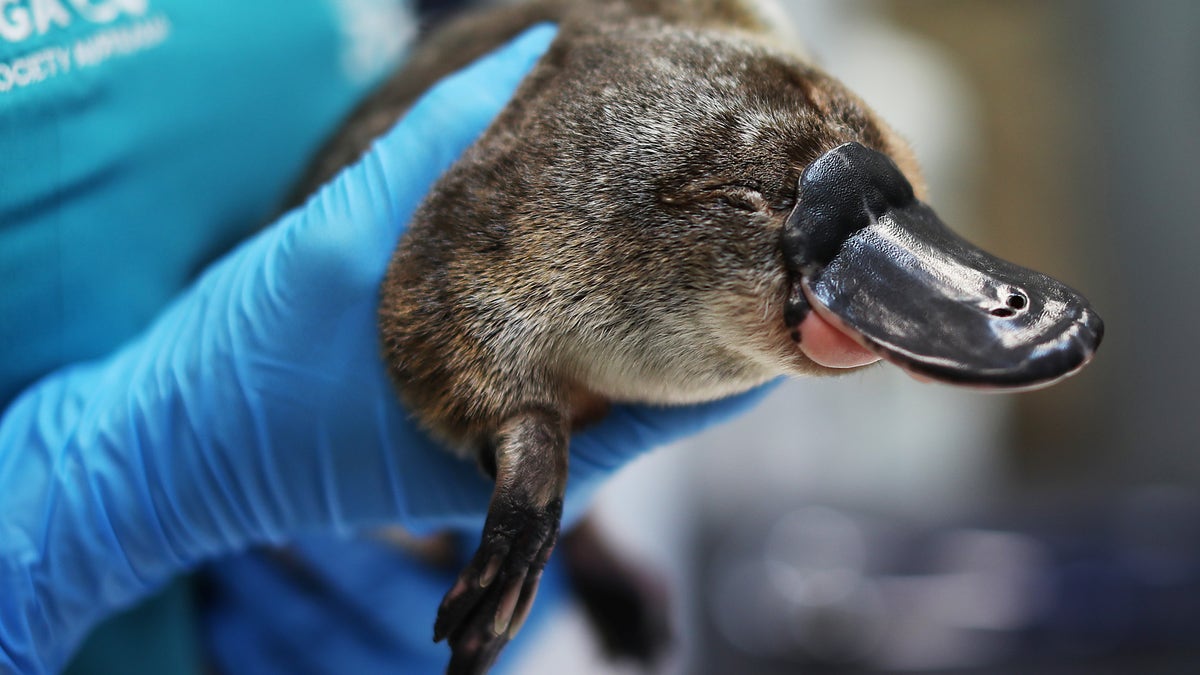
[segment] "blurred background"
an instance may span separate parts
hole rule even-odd
[[[1200,340],[1195,259],[1200,250],[1200,106],[1200,3],[1178,0],[1135,3],[1118,0],[782,0],[785,11],[816,59],[859,93],[912,142],[927,171],[933,203],[949,224],[1000,256],[1049,273],[1086,292],[1106,322],[1107,335],[1094,363],[1079,376],[1046,390],[1018,395],[985,395],[918,383],[885,366],[834,380],[787,383],[752,415],[683,446],[665,449],[628,468],[600,497],[601,521],[632,554],[669,573],[681,644],[660,672],[710,675],[814,672],[1143,673],[1200,672],[1200,419],[1196,391],[1200,365],[1190,351]],[[594,674],[637,672],[603,663],[578,611],[568,610],[514,672]]]

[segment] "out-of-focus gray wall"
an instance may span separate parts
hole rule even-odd
[[[1065,53],[1078,95],[1077,173],[1071,185],[1083,219],[1096,234],[1085,242],[1088,255],[1097,262],[1087,272],[1096,281],[1111,316],[1096,414],[1086,421],[1101,454],[1114,458],[1106,477],[1111,481],[1166,481],[1200,485],[1200,300],[1200,131],[1200,3],[1168,0],[1146,3],[1100,0],[1064,2],[1057,17],[1060,33],[1074,45]]]

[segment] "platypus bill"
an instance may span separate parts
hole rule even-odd
[[[782,247],[795,284],[787,314],[789,325],[799,325],[809,310],[864,347],[920,379],[1014,391],[1045,386],[1074,373],[1090,361],[1103,335],[1103,323],[1081,294],[1050,277],[989,255],[952,232],[930,207],[916,199],[911,186],[891,158],[853,141],[830,150],[807,167],[800,182],[796,206],[786,221]]]

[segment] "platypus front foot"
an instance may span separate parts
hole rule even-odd
[[[501,508],[494,504],[490,511],[480,547],[441,604],[435,625],[435,640],[447,639],[453,653],[447,675],[474,675],[486,672],[502,648],[518,632],[528,615],[545,565],[557,539],[562,506],[561,500],[556,500],[544,508],[535,510],[507,505]]]
[[[566,478],[567,432],[558,415],[544,411],[535,411],[520,416],[505,424],[494,439],[496,483],[480,546],[475,555],[441,603],[433,632],[435,641],[447,640],[453,654],[446,675],[479,675],[486,673],[504,646],[515,636],[529,614],[544,567],[558,538]]]

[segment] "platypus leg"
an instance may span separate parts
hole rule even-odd
[[[496,484],[480,544],[476,554],[442,602],[435,624],[435,641],[447,639],[453,653],[446,675],[473,675],[485,673],[505,644],[518,632],[529,612],[544,568],[558,536],[567,477],[568,431],[563,415],[540,408],[515,416],[501,426],[493,439]]]
[[[588,515],[563,535],[561,548],[571,584],[602,644],[605,654],[613,660],[631,659],[647,667],[654,665],[672,643],[672,635],[667,584],[652,570],[624,556],[605,536],[594,517]]]

